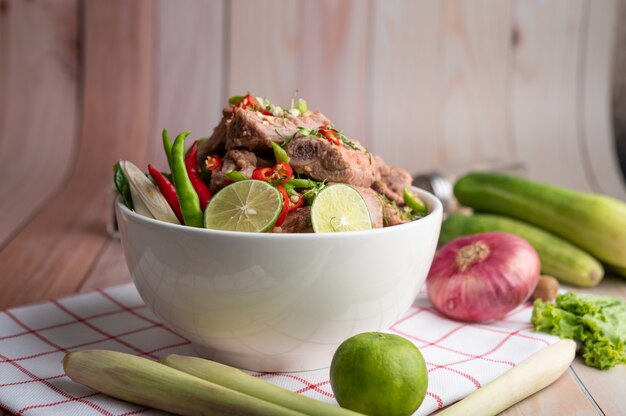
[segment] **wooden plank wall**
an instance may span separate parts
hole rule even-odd
[[[111,166],[118,157],[128,158],[143,166],[148,161],[164,165],[158,137],[163,126],[175,132],[190,128],[199,137],[210,133],[228,96],[250,90],[273,98],[276,102],[288,103],[295,93],[308,99],[311,107],[322,109],[342,130],[361,140],[390,163],[402,165],[414,172],[429,170],[450,162],[470,162],[493,158],[525,161],[529,176],[554,183],[603,192],[626,199],[626,193],[614,155],[609,115],[612,38],[616,23],[617,0],[476,1],[434,0],[301,1],[201,0],[168,1],[2,0],[0,6],[0,226],[0,299],[5,306],[22,303],[20,296],[2,300],[2,288],[35,269],[39,275],[28,283],[23,300],[61,295],[98,284],[91,281],[119,256],[119,249],[103,233],[109,216]],[[71,280],[57,278],[71,273]],[[80,255],[72,255],[80,243]]]

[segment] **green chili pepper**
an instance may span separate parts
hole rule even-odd
[[[408,188],[405,187],[403,191],[403,198],[406,205],[410,208],[414,215],[421,217],[427,214],[427,208],[420,199],[411,193]]]
[[[295,187],[286,183],[283,186],[283,187],[289,196],[294,196],[298,195],[298,193],[295,189]]]
[[[289,163],[290,159],[287,153],[281,146],[274,142],[271,143],[276,161],[277,162],[282,162]]]
[[[191,131],[186,131],[177,136],[172,147],[171,156],[171,164],[172,174],[183,217],[186,225],[197,227],[203,227],[203,213],[200,207],[200,201],[188,175],[185,163],[185,138],[190,135]]]
[[[322,182],[318,182],[308,179],[304,179],[292,178],[294,179],[289,179],[286,183],[286,184],[295,188],[315,188],[319,187],[324,184]]]
[[[224,176],[228,179],[234,182],[242,181],[245,180],[250,179],[246,177],[240,172],[238,171],[231,171],[224,174]]]
[[[172,170],[172,144],[167,129],[164,128],[162,132],[162,138],[164,149],[167,159],[170,170]]]
[[[229,98],[228,102],[230,105],[234,105],[240,102],[240,101],[245,97],[240,95],[236,95]]]
[[[131,196],[129,183],[118,162],[114,166],[114,183],[117,189],[121,196],[123,202],[129,209],[133,209],[132,196]]]
[[[324,182],[319,182],[309,179],[302,179],[294,178],[287,181],[283,186],[287,190],[288,188],[295,189],[295,188],[302,189],[307,189],[302,194],[305,199],[307,205],[311,205],[313,201],[319,192],[326,186]]]

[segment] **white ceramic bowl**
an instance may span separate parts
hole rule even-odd
[[[438,199],[424,191],[413,188],[429,207],[430,215],[408,224],[368,231],[321,234],[271,234],[226,232],[173,225],[144,217],[128,209],[118,200],[116,211],[126,261],[140,295],[153,312],[171,329],[190,340],[201,355],[234,366],[259,371],[294,371],[321,368],[329,365],[334,351],[346,338],[361,332],[383,330],[401,317],[411,304],[425,279],[434,256],[442,218],[442,206]]]

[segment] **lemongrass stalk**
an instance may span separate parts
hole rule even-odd
[[[538,352],[490,383],[479,389],[462,400],[438,413],[438,416],[464,416],[468,415],[479,416],[495,415],[551,384],[559,378],[567,369],[575,357],[576,343],[568,339],[563,339]]]
[[[160,362],[166,365],[194,376],[239,392],[306,414],[325,416],[354,416],[360,414],[350,410],[316,400],[279,387],[261,379],[249,375],[235,368],[208,360],[195,357],[176,355],[161,356]]]
[[[113,351],[97,350],[87,350],[67,353],[62,361],[66,374],[74,381],[113,397],[130,402],[155,408],[181,415],[247,415],[251,416],[268,415],[302,416],[302,414],[266,401],[228,389],[198,378],[151,360],[128,354]]]

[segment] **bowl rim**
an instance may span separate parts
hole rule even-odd
[[[443,212],[443,207],[441,201],[431,193],[412,185],[410,189],[424,199],[429,209],[428,213],[425,217],[406,223],[377,229],[331,233],[263,233],[236,231],[215,230],[205,228],[193,227],[161,221],[141,215],[127,207],[121,200],[121,196],[117,196],[115,204],[117,221],[120,222],[120,211],[136,222],[150,226],[162,227],[166,229],[175,230],[183,230],[192,234],[209,235],[219,235],[233,237],[238,236],[250,238],[267,239],[334,239],[349,238],[355,236],[361,236],[363,237],[388,233],[401,232],[412,227],[418,227],[426,222],[432,222],[442,218]]]

